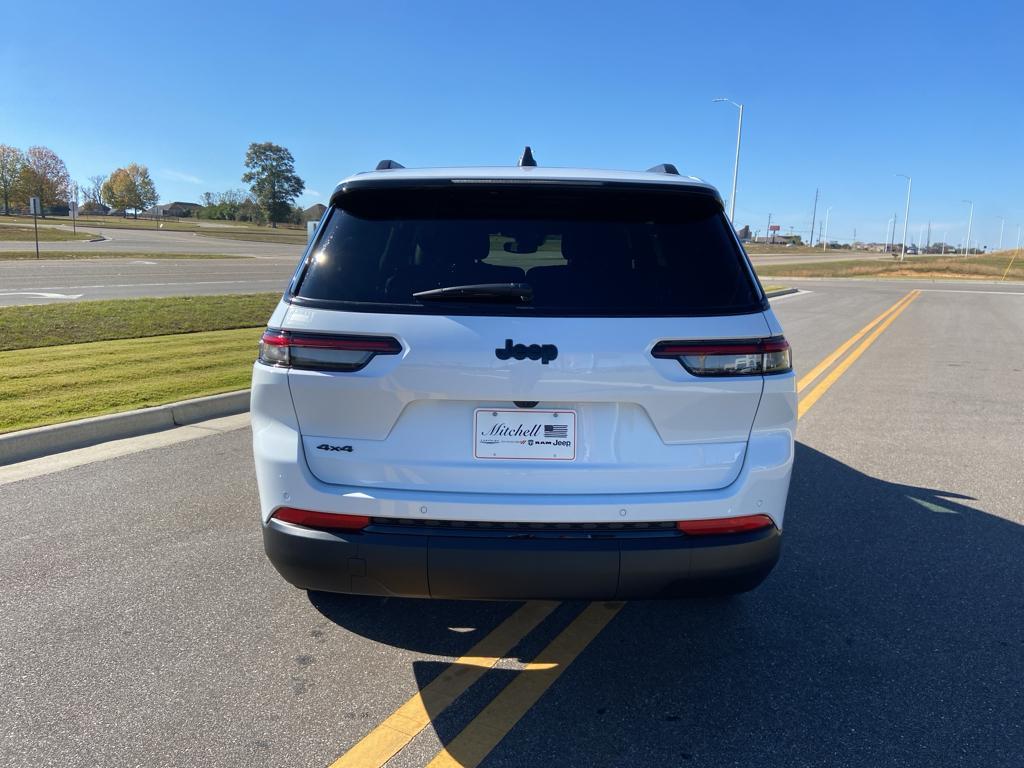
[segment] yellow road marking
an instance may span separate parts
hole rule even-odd
[[[447,745],[430,762],[428,768],[460,767],[470,768],[479,764],[543,695],[561,674],[618,613],[626,603],[592,602],[532,661]],[[382,766],[403,748],[437,716],[493,666],[558,606],[557,602],[534,601],[524,605],[431,683],[402,706],[329,767]],[[802,391],[861,339],[867,336],[861,344],[799,402],[797,418],[801,418],[836,381],[920,294],[920,290],[913,290],[879,315],[824,359],[797,383],[797,393]]]
[[[435,718],[502,658],[523,638],[539,625],[560,603],[551,601],[532,601],[525,604],[482,639],[466,654],[447,667],[441,675],[422,689],[332,764],[329,768],[382,766],[403,748]]]
[[[620,611],[624,603],[591,602],[532,662],[525,665],[524,669],[428,764],[428,768],[454,767],[471,768],[478,765],[537,701],[582,651]]]
[[[838,379],[886,329],[920,294],[920,290],[914,290],[909,293],[905,301],[901,304],[876,328],[872,331],[862,343],[803,398],[798,402],[798,419],[802,417]]]
[[[892,306],[881,313],[824,359],[816,366],[799,380],[797,384],[797,394],[801,392],[847,351],[851,346],[868,333],[879,323],[906,303],[910,301],[915,292],[911,291]]]

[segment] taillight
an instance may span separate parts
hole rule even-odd
[[[298,525],[317,528],[345,530],[361,530],[370,524],[370,518],[366,516],[318,512],[287,507],[282,507],[275,511],[272,516],[275,519]]]
[[[652,355],[657,358],[675,358],[692,374],[698,376],[718,376],[759,375],[785,373],[792,370],[790,345],[782,336],[763,339],[698,342],[686,341],[661,341],[652,350]]]
[[[402,350],[400,343],[392,337],[348,336],[298,333],[268,329],[261,338],[259,348],[259,362],[274,366],[304,369],[348,372],[361,370],[375,355],[398,355]]]
[[[760,514],[729,518],[680,521],[676,522],[676,529],[692,536],[730,534],[748,532],[774,526],[772,518],[767,515]]]

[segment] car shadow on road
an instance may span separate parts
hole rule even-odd
[[[970,506],[973,499],[953,492],[886,482],[799,443],[787,515],[783,557],[774,574],[756,591],[730,600],[636,601],[629,603],[489,756],[484,765],[940,765],[1021,766],[1024,748],[1024,584],[1024,527]],[[435,655],[457,655],[473,644],[449,627],[477,627],[482,636],[517,604],[437,602],[320,596],[310,598],[323,614],[348,629],[384,643]],[[448,743],[473,713],[441,700],[424,702],[440,741]],[[421,690],[447,666],[443,661],[417,661],[412,669]],[[496,670],[489,686],[494,694],[514,673]]]

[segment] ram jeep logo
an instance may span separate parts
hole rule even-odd
[[[529,345],[513,343],[512,339],[506,339],[504,348],[500,347],[495,350],[496,357],[500,360],[507,360],[513,357],[518,360],[523,360],[527,358],[534,360],[540,360],[542,364],[547,364],[558,357],[558,348],[552,344],[533,344]]]
[[[352,453],[354,449],[351,445],[335,445],[324,443],[316,446],[318,450],[329,451],[340,451]]]

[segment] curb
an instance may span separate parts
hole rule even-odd
[[[106,442],[150,433],[212,419],[243,413],[249,410],[250,389],[181,401],[157,406],[13,432],[9,434],[0,435],[0,466]]]
[[[785,288],[767,292],[766,291],[765,296],[769,299],[779,297],[796,293],[798,293],[800,289],[796,288]]]

